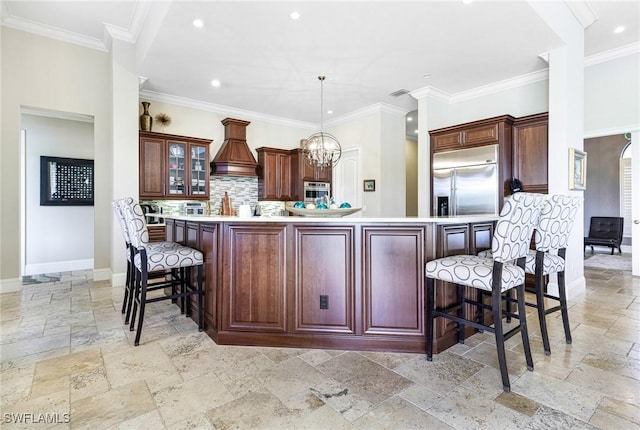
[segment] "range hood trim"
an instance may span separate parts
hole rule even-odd
[[[225,138],[221,147],[211,163],[211,175],[216,176],[245,176],[258,177],[257,171],[258,164],[253,154],[246,141],[246,127],[251,123],[248,121],[230,118],[226,118],[221,121],[225,128]]]

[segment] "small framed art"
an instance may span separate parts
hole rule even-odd
[[[365,192],[370,192],[375,191],[375,180],[373,179],[368,179],[363,181],[363,188]]]
[[[569,148],[569,189],[574,190],[586,190],[587,163],[587,153],[573,148]]]

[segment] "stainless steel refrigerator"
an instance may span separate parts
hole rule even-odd
[[[497,214],[499,206],[498,157],[498,145],[487,145],[487,146],[434,153],[432,162],[433,182],[433,212],[434,216],[456,215]]]

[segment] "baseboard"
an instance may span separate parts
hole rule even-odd
[[[581,276],[570,283],[566,285],[566,296],[568,300],[581,294],[585,293],[586,289],[586,280],[584,276]]]
[[[21,278],[16,278],[12,279],[8,279],[0,280],[0,294],[21,291],[22,287],[22,283]]]
[[[112,287],[121,287],[125,285],[126,275],[126,273],[116,273],[111,275],[111,279]]]
[[[93,272],[93,280],[95,281],[99,281],[110,280],[111,278],[111,270],[109,269],[94,269]]]
[[[24,274],[25,276],[49,273],[67,272],[71,271],[90,270],[94,268],[94,259],[85,259],[83,260],[76,260],[53,262],[49,263],[31,264],[26,264]]]

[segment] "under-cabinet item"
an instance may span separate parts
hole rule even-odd
[[[207,203],[203,202],[186,202],[183,206],[183,211],[185,215],[206,215],[207,211],[206,212]]]
[[[225,194],[222,200],[222,204],[221,215],[226,216],[234,215],[233,214],[231,202],[231,198],[229,197],[227,192],[225,192]]]

